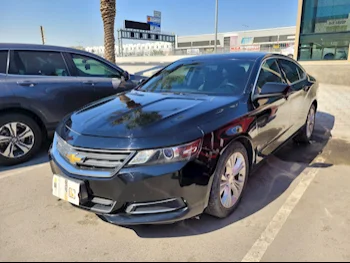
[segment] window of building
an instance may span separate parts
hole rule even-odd
[[[192,42],[192,46],[196,47],[201,46],[206,46],[210,45],[210,41],[194,41],[196,42]]]
[[[8,51],[0,51],[0,73],[5,74],[6,74],[7,64]]]
[[[213,40],[209,43],[212,45],[214,45],[215,44],[215,40]],[[216,45],[220,45],[220,41],[218,39],[216,43],[218,44]]]
[[[66,76],[69,74],[62,56],[60,52],[40,51],[14,51],[11,55],[10,61],[9,74],[24,75],[30,75],[53,76]]]
[[[277,42],[278,40],[278,36],[265,36],[263,37],[254,37],[254,39],[253,43],[257,43],[272,42]]]
[[[347,60],[348,56],[350,40],[350,32],[348,33],[344,33],[322,34],[316,34],[300,35],[299,53],[298,58],[300,60]]]
[[[304,0],[301,20],[300,37],[298,60],[344,60],[348,59],[350,38],[350,0],[320,0],[316,1],[312,0]]]
[[[178,46],[179,48],[184,47],[191,47],[191,42],[184,42],[182,43],[178,43]]]

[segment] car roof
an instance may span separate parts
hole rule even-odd
[[[80,50],[72,48],[59,46],[50,45],[34,44],[30,44],[10,43],[0,43],[0,49],[9,49],[14,50],[12,49],[31,50],[44,50],[62,52],[75,52],[79,51],[80,52],[85,52],[82,50]]]
[[[202,61],[226,59],[237,59],[248,60],[252,60],[254,61],[258,59],[262,59],[267,56],[271,55],[275,55],[275,54],[263,52],[235,52],[231,53],[219,54],[214,54],[195,56],[181,59],[178,61],[194,61],[192,60],[198,61]]]

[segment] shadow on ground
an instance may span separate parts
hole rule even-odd
[[[0,173],[6,171],[14,170],[20,168],[27,167],[44,163],[48,162],[48,150],[50,146],[51,142],[52,141],[46,141],[41,148],[40,152],[32,159],[24,163],[18,165],[10,166],[0,166]]]
[[[328,162],[322,163],[313,163],[313,161],[324,149],[329,142],[335,119],[334,116],[321,112],[317,114],[317,121],[315,131],[311,143],[305,145],[297,144],[292,141],[289,142],[274,155],[267,158],[265,162],[256,170],[252,174],[247,187],[246,193],[238,209],[229,217],[225,219],[217,219],[206,215],[202,215],[199,220],[192,219],[184,221],[171,225],[144,225],[127,227],[136,232],[138,236],[145,238],[156,238],[198,235],[214,231],[225,227],[251,215],[264,208],[276,199],[288,189],[290,185],[305,169],[309,167],[313,168],[318,167],[325,168],[334,165]]]

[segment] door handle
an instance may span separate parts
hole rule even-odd
[[[83,84],[88,85],[94,86],[95,84],[95,82],[91,81],[84,81]]]
[[[29,81],[24,81],[22,82],[18,81],[17,84],[21,86],[33,87],[37,84],[36,83]]]

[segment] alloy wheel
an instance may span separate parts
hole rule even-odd
[[[34,144],[35,137],[32,129],[27,125],[20,122],[12,122],[4,125],[0,127],[0,154],[7,158],[17,158],[21,157],[25,155],[33,148]]]
[[[307,118],[307,123],[306,132],[307,138],[310,138],[313,132],[315,124],[315,108],[313,107],[311,107]]]
[[[226,163],[225,167],[224,172],[221,176],[220,187],[220,197],[221,203],[224,207],[228,209],[234,206],[238,201],[242,193],[245,182],[246,176],[246,165],[244,156],[238,152],[234,152],[229,158]]]

